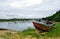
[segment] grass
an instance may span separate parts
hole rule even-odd
[[[28,29],[21,32],[19,31],[15,33],[14,32],[16,31],[5,32],[4,34],[0,35],[1,38],[10,39],[60,39],[60,22],[54,22],[57,24],[54,26],[55,27],[51,29],[45,34],[37,32],[37,30],[36,29],[28,28]],[[1,32],[1,31],[0,30],[0,32]],[[2,30],[2,32],[3,32],[3,31]],[[12,32],[12,33],[11,34],[11,32]]]
[[[55,27],[48,31],[48,33],[46,35],[46,36],[51,37],[60,37],[60,22],[56,22],[56,25],[54,26]]]

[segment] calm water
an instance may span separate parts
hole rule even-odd
[[[19,31],[24,30],[28,28],[34,28],[34,27],[31,21],[18,21],[14,22],[0,22],[0,28],[10,29],[11,30],[15,30]]]

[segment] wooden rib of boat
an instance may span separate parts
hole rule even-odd
[[[45,27],[39,23],[33,22],[33,24],[35,27],[36,28],[40,30],[49,30],[51,28],[49,27]]]

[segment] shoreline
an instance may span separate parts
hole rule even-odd
[[[22,31],[18,31],[8,30],[0,30],[0,38],[3,39],[60,39],[60,22],[54,22],[57,24],[53,27],[55,28],[53,28],[47,32],[41,33],[36,29],[33,29],[29,28],[21,32]]]

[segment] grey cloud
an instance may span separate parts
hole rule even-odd
[[[0,19],[1,17],[4,18],[13,18],[17,17],[20,18],[32,18],[30,17],[35,18],[39,18],[49,16],[53,14],[57,11],[60,10],[60,0],[42,0],[44,1],[40,4],[35,5],[23,8],[13,8],[9,6],[9,2],[10,3],[15,0],[0,0]],[[18,14],[22,14],[23,15],[18,15]],[[20,0],[18,0],[18,1],[19,1]]]

